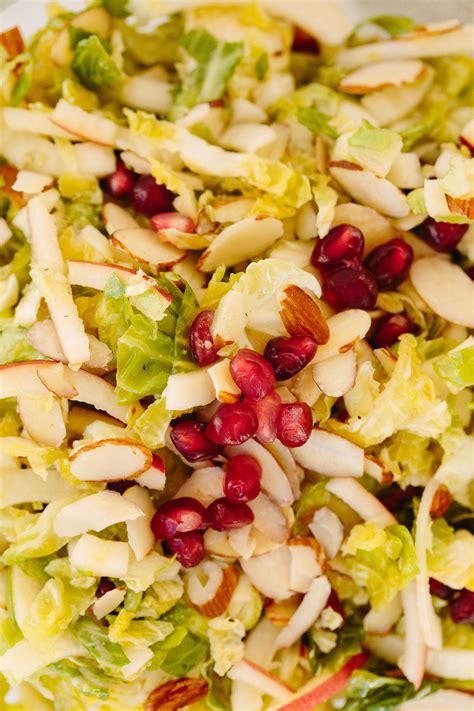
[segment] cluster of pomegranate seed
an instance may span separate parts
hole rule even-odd
[[[342,224],[332,229],[325,238],[317,241],[311,257],[311,264],[321,272],[323,280],[323,296],[330,305],[339,310],[350,308],[372,309],[375,305],[379,290],[384,290],[396,287],[406,278],[413,259],[413,250],[403,239],[395,238],[375,248],[362,263],[362,257],[364,249],[364,238],[362,232],[353,225]]]
[[[450,588],[436,579],[430,578],[429,582],[430,586],[430,593],[444,600],[448,601],[450,614],[453,622],[460,624],[474,624],[474,592],[467,589],[463,589],[459,591]]]
[[[468,224],[458,224],[442,222],[438,222],[430,217],[425,220],[420,229],[420,234],[433,249],[439,252],[448,253],[454,250],[468,229]]]
[[[170,213],[175,195],[163,185],[158,185],[152,175],[137,175],[126,167],[122,162],[118,160],[116,170],[104,179],[104,188],[115,198],[129,197],[133,208],[138,212],[148,217],[155,216],[159,213]]]

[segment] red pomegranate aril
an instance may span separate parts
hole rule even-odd
[[[395,314],[384,317],[377,322],[372,338],[373,345],[377,348],[390,348],[403,333],[415,333],[415,327],[411,320],[403,314]]]
[[[133,481],[129,480],[118,480],[120,481],[108,482],[107,485],[107,489],[114,491],[118,493],[122,494],[129,488],[135,485]]]
[[[280,409],[277,422],[277,436],[283,445],[290,447],[298,447],[304,445],[309,438],[312,428],[312,415],[311,408],[305,403],[295,403],[283,404]]]
[[[170,436],[172,441],[178,452],[190,462],[195,462],[213,458],[222,452],[222,447],[215,442],[210,440],[206,434],[206,424],[193,420],[186,420],[175,425],[172,430]]]
[[[184,568],[190,568],[199,564],[205,556],[204,540],[203,535],[199,530],[177,534],[166,543],[171,553],[175,554],[178,561]]]
[[[346,224],[342,224],[331,229],[325,238],[317,240],[315,247],[311,256],[311,262],[313,266],[323,271],[331,270],[347,266],[357,265],[362,257],[364,249],[364,238],[362,232],[356,227]]]
[[[411,246],[401,238],[395,238],[385,243],[380,245],[371,251],[364,263],[367,269],[372,273],[376,280],[379,289],[385,290],[394,288],[402,283],[406,278],[413,260],[413,250]]]
[[[467,147],[469,150],[471,154],[471,156],[474,156],[474,146],[468,139],[461,135],[460,138],[460,143]]]
[[[256,432],[256,436],[259,441],[263,443],[269,443],[274,441],[276,437],[276,431],[278,414],[281,406],[281,399],[277,392],[273,391],[255,403],[250,404],[257,417],[258,421],[258,428]]]
[[[207,513],[210,527],[218,531],[224,531],[243,527],[252,523],[254,519],[253,511],[244,503],[235,503],[223,497],[212,502],[207,509]]]
[[[175,196],[163,185],[158,185],[152,175],[141,175],[135,183],[132,189],[132,206],[138,212],[150,218],[160,212],[168,212],[171,210],[173,201]]]
[[[451,599],[449,604],[451,617],[455,623],[474,624],[474,592],[464,589],[455,593]]]
[[[377,299],[378,291],[377,282],[371,273],[364,266],[358,266],[354,267],[344,267],[340,270],[324,274],[323,282],[323,298],[332,306],[338,310],[342,310],[350,308],[356,308],[368,310],[373,309]]]
[[[115,589],[115,585],[107,577],[101,578],[95,594],[96,598],[100,598],[107,593]]]
[[[474,281],[474,265],[470,267],[469,267],[466,272],[470,279]]]
[[[116,169],[113,173],[107,176],[104,180],[106,191],[110,193],[114,197],[119,198],[129,193],[133,186],[135,179],[135,174],[130,170],[120,161],[118,161]]]
[[[151,227],[158,232],[162,230],[173,229],[186,233],[194,233],[196,230],[196,226],[194,222],[190,217],[174,212],[165,212],[154,215],[150,219]]]
[[[295,26],[292,47],[292,52],[301,52],[315,54],[319,54],[320,50],[319,44],[315,38],[299,26]]]
[[[210,310],[206,310],[198,313],[190,327],[189,334],[189,345],[193,356],[200,367],[206,366],[218,360],[217,352],[219,347],[214,344],[211,332],[211,326],[214,316],[214,312]]]
[[[283,381],[292,377],[303,369],[314,357],[318,346],[312,337],[308,336],[286,338],[282,337],[272,338],[265,347],[264,356],[271,364],[276,376],[276,381]]]
[[[438,597],[444,600],[448,600],[450,598],[453,591],[447,586],[441,582],[433,578],[430,578],[429,581],[430,594]]]
[[[422,225],[420,231],[422,236],[429,244],[432,248],[439,252],[448,253],[454,250],[468,229],[468,224],[459,224],[442,222],[438,222],[429,216]]]
[[[170,539],[177,533],[183,533],[198,530],[205,530],[207,527],[207,521],[206,510],[200,502],[190,497],[182,497],[165,502],[155,513],[151,522],[151,527],[154,534],[157,539]]]
[[[257,433],[258,425],[258,420],[256,415],[251,406],[242,402],[238,402],[233,404],[223,404],[213,416],[206,428],[206,435],[211,441],[221,445],[229,446],[241,444]]]
[[[230,368],[233,379],[239,388],[250,401],[256,402],[266,396],[275,387],[275,376],[273,369],[269,363],[263,356],[256,352],[249,349],[241,349],[231,360]]]
[[[228,500],[234,503],[245,503],[256,498],[260,492],[262,471],[259,463],[254,457],[247,455],[238,455],[229,459],[227,463],[224,485],[224,492]]]

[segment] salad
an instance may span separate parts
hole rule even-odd
[[[474,27],[455,20],[421,26],[405,16],[377,16],[353,26],[335,3],[263,1],[259,4],[99,0],[75,14],[52,2],[47,23],[27,43],[16,26],[0,33],[0,694],[4,709],[46,711],[178,711],[311,711],[472,710],[474,655],[474,587],[472,387],[474,380],[474,124]]]

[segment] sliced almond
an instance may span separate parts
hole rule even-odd
[[[265,615],[275,627],[282,628],[286,627],[286,626],[298,607],[298,606],[301,601],[301,595],[294,595],[290,598],[282,601],[269,600],[267,604],[265,604]]]
[[[291,538],[288,543],[291,558],[290,567],[290,573],[289,586],[292,591],[299,593],[307,593],[314,579],[318,576],[322,574],[326,562],[324,553],[318,542],[313,538],[302,538]]]
[[[206,602],[199,604],[195,604],[200,613],[209,618],[213,618],[223,614],[227,609],[233,594],[239,581],[240,573],[236,566],[227,566],[222,571],[222,577],[219,584],[212,597]],[[188,585],[188,595],[190,590]]]
[[[219,223],[233,223],[238,222],[250,216],[255,200],[251,198],[239,197],[224,199],[216,204],[213,208],[213,219]]]
[[[247,560],[253,556],[256,550],[257,542],[252,524],[235,529],[231,529],[228,533],[228,540],[230,544],[242,559]]]
[[[124,600],[128,589],[125,587],[116,587],[113,589],[106,592],[106,593],[96,600],[92,607],[92,611],[96,619],[100,620],[115,610]]]
[[[388,179],[398,187],[404,189],[413,189],[424,186],[424,177],[421,168],[420,160],[417,154],[413,152],[405,152],[399,154],[393,163],[387,176]]]
[[[155,231],[142,228],[135,228],[131,229],[121,229],[115,232],[111,239],[112,243],[119,249],[141,262],[152,265],[156,268],[169,267],[180,261],[185,257],[186,253],[170,244],[167,244],[160,241]]]
[[[230,370],[230,359],[225,358],[208,368],[208,373],[214,386],[216,399],[221,402],[230,403],[234,403],[239,399],[241,392],[232,377]]]
[[[346,93],[355,94],[367,94],[371,92],[389,87],[397,87],[406,84],[410,84],[418,80],[426,70],[424,64],[419,60],[399,60],[395,61],[373,62],[345,76],[339,84],[338,89]]]
[[[16,26],[15,26],[5,31],[0,33],[0,46],[4,47],[9,58],[13,59],[24,51],[24,43],[20,29]]]
[[[19,210],[25,206],[25,200],[22,194],[19,193],[12,189],[12,186],[15,182],[18,171],[13,165],[1,164],[0,167],[0,176],[3,182],[2,187],[2,192],[11,199],[13,203]]]
[[[151,521],[155,512],[155,507],[151,498],[147,491],[140,486],[132,486],[125,491],[122,496],[127,501],[132,503],[142,511],[143,515],[126,521],[128,541],[137,561],[143,560],[147,554],[151,552],[155,543],[155,539],[151,527]]]
[[[179,678],[171,680],[155,688],[148,696],[144,705],[144,711],[178,711],[184,707],[194,704],[207,695],[209,685],[207,681],[200,679]]]
[[[372,521],[381,526],[385,527],[396,523],[396,519],[380,501],[355,479],[350,477],[332,478],[326,485],[328,491],[344,501],[349,506],[363,519],[367,521]]]
[[[130,407],[117,404],[114,386],[102,378],[96,375],[83,370],[72,372],[72,382],[78,393],[73,399],[92,406],[98,410],[106,412],[112,417],[122,422],[127,423],[130,411]]]
[[[300,465],[307,469],[329,477],[362,477],[364,469],[364,450],[342,437],[318,428],[314,428],[306,444],[300,447],[292,449],[293,456]]]
[[[69,556],[71,564],[80,571],[87,572],[87,575],[124,578],[127,574],[129,563],[130,549],[128,544],[120,541],[106,540],[90,534],[84,534],[76,541],[69,543]]]
[[[131,107],[155,113],[162,113],[167,111],[171,108],[172,102],[171,90],[172,86],[170,83],[145,74],[139,74],[128,78],[123,84],[121,90],[121,99],[124,104]]]
[[[357,47],[343,50],[336,55],[335,61],[344,68],[351,68],[361,66],[376,60],[394,60],[409,59],[466,53],[470,54],[472,50],[473,34],[473,25],[461,25],[457,22],[453,23],[434,24],[425,26],[412,34],[381,42],[371,43]]]
[[[69,411],[67,421],[68,432],[74,439],[82,437],[86,428],[93,422],[99,420],[118,427],[125,428],[124,424],[118,420],[113,418],[102,412],[79,405],[73,405]]]
[[[314,536],[316,541],[322,546],[327,557],[331,559],[336,556],[341,546],[344,536],[344,528],[343,524],[337,515],[332,510],[327,507],[322,507],[314,512],[311,522],[308,524],[308,528]]]
[[[267,536],[276,543],[284,543],[288,538],[290,533],[289,528],[288,521],[281,509],[270,497],[261,492],[256,498],[248,502],[248,505],[251,509],[254,515],[254,520],[253,524],[255,528]]]
[[[229,542],[227,534],[222,531],[216,531],[210,528],[208,528],[204,534],[204,538],[205,550],[211,555],[217,558],[225,560],[236,560],[239,556],[238,552],[233,548]]]
[[[28,332],[28,340],[35,349],[43,355],[54,360],[66,363],[67,359],[63,351],[55,330],[53,322],[47,318],[46,320],[37,322]],[[88,334],[90,356],[88,360],[84,363],[84,367],[94,370],[106,370],[112,359],[112,353],[109,347],[94,336]],[[64,397],[73,397],[78,392],[67,395],[61,395]]]
[[[289,598],[293,595],[289,588],[289,582],[291,558],[288,546],[281,546],[265,554],[253,557],[246,561],[241,560],[240,565],[251,581],[254,586],[266,597],[276,600],[284,600]]]
[[[453,214],[461,215],[470,219],[474,221],[474,196],[465,199],[461,198],[453,197],[449,195],[446,195],[446,198],[449,209],[449,211]]]
[[[255,688],[265,695],[278,699],[280,703],[288,699],[291,694],[290,688],[275,675],[269,672],[253,662],[243,658],[243,660],[234,665],[226,675],[235,682],[241,682],[247,685],[251,688]],[[277,708],[281,709],[283,707],[279,706]]]
[[[280,633],[276,641],[277,648],[282,648],[289,647],[301,637],[314,623],[324,608],[331,592],[331,586],[326,576],[321,576],[314,579],[298,608],[286,626]]]
[[[341,397],[351,390],[355,382],[357,371],[357,357],[353,348],[349,350],[338,354],[313,365],[312,370],[314,379],[317,385],[324,394],[334,397]]]
[[[448,488],[442,483],[436,490],[433,497],[430,508],[430,516],[434,519],[442,517],[453,501],[453,497]]]
[[[327,323],[314,299],[301,288],[295,285],[289,285],[284,290],[285,295],[281,302],[281,307],[280,314],[286,329],[291,336],[310,336],[319,344],[326,344],[329,338],[329,329]]]
[[[107,146],[115,146],[118,133],[118,125],[109,119],[102,116],[90,113],[70,103],[63,99],[60,99],[50,117],[55,124],[83,139]]]
[[[153,490],[160,491],[164,489],[166,484],[166,472],[163,460],[157,455],[153,455],[152,466],[142,474],[136,477],[136,482],[141,486]]]
[[[379,177],[367,170],[360,169],[360,167],[346,161],[331,161],[329,165],[330,173],[340,184],[349,195],[359,202],[370,207],[387,216],[397,218],[406,217],[409,213],[409,208],[404,193],[387,179]]]
[[[57,368],[57,364],[51,361],[43,360],[45,361],[24,361],[0,366],[0,399],[14,397],[21,395],[45,395],[49,392],[38,376],[38,372],[53,368]]]
[[[70,468],[73,475],[78,479],[84,481],[117,481],[136,477],[148,469],[152,462],[152,453],[146,447],[132,440],[113,438],[98,441],[85,445],[70,456]]]
[[[459,325],[474,328],[474,284],[469,277],[459,266],[439,257],[428,257],[415,261],[410,272],[410,278],[414,287],[420,296],[436,314],[447,320]]]
[[[170,411],[184,411],[207,405],[215,400],[216,394],[212,380],[208,372],[205,368],[200,368],[195,370],[171,375],[163,392],[166,402],[166,408]]]
[[[177,491],[175,498],[185,496],[195,498],[206,507],[215,500],[223,497],[224,471],[219,467],[204,467],[196,470],[192,474]]]
[[[128,211],[118,205],[109,202],[104,205],[102,209],[102,217],[107,231],[109,235],[113,235],[117,231],[123,229],[134,229],[140,227],[139,223],[132,217]]]
[[[21,395],[17,398],[18,411],[24,427],[30,437],[39,444],[47,446],[58,447],[62,444],[66,436],[66,430],[63,413],[59,402],[55,397],[44,395],[40,396],[40,401],[37,396]]]
[[[365,337],[371,326],[371,318],[367,312],[359,309],[348,309],[330,317],[327,322],[330,334],[328,342],[324,345],[318,347],[313,363],[318,363],[338,354],[348,350],[359,340]]]
[[[76,139],[74,135],[58,127],[50,119],[47,111],[27,109],[16,107],[3,107],[3,114],[6,124],[11,130],[28,132],[38,134],[55,138]]]
[[[68,399],[74,398],[79,393],[73,383],[73,375],[71,370],[62,363],[55,363],[54,367],[38,370],[38,377],[48,390],[60,397],[64,397]]]
[[[365,473],[372,477],[381,484],[386,485],[393,481],[393,473],[386,468],[381,461],[374,456],[365,454],[364,459],[364,473]]]
[[[101,531],[110,526],[118,523],[136,519],[144,516],[140,507],[113,491],[105,490],[72,502],[59,511],[54,520],[54,530],[59,537],[73,537],[92,531]]]
[[[53,177],[42,173],[26,170],[20,170],[17,175],[15,182],[12,186],[12,189],[16,191],[30,194],[41,193],[43,189],[53,182]]]
[[[209,247],[201,256],[197,264],[198,269],[205,272],[212,272],[219,266],[223,264],[228,267],[233,266],[242,261],[251,259],[264,252],[283,235],[283,225],[280,220],[270,217],[248,217],[227,227],[217,235]]]

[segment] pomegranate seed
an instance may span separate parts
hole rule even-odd
[[[384,317],[377,322],[374,333],[372,337],[372,341],[375,347],[380,348],[384,347],[389,348],[395,343],[402,334],[407,333],[414,333],[415,327],[413,323],[403,314],[395,314]]]
[[[311,257],[311,262],[313,266],[323,271],[331,270],[337,268],[341,268],[345,266],[357,265],[362,257],[364,249],[364,238],[362,232],[356,227],[346,224],[342,224],[331,229],[325,238],[317,240],[317,241]]]
[[[121,494],[125,492],[129,488],[135,485],[133,481],[129,480],[119,480],[121,481],[109,482],[107,484],[107,489],[115,491]]]
[[[429,216],[421,226],[421,234],[434,250],[441,252],[448,253],[455,249],[469,227],[467,224],[458,224],[442,222],[438,222]]]
[[[186,420],[174,426],[171,433],[171,439],[178,452],[184,456],[190,462],[200,461],[212,458],[221,453],[222,449],[219,445],[209,439],[206,434],[206,424],[192,420]]]
[[[258,428],[255,436],[263,443],[269,443],[274,441],[276,437],[277,418],[281,405],[281,399],[277,392],[273,391],[256,403],[250,403],[257,417],[258,421]]]
[[[260,492],[262,471],[259,463],[254,457],[247,455],[238,455],[229,459],[227,465],[224,486],[224,492],[228,500],[234,503],[245,503],[256,498]]]
[[[182,497],[165,502],[155,513],[151,522],[151,527],[156,538],[159,539],[170,539],[177,533],[183,533],[198,530],[205,530],[207,527],[207,522],[206,511],[200,502],[190,497]]]
[[[218,359],[217,351],[218,347],[214,344],[211,332],[211,325],[213,320],[214,312],[209,310],[199,312],[190,327],[189,336],[189,346],[195,360],[201,367],[209,365]]]
[[[441,582],[433,578],[429,578],[429,586],[431,595],[434,595],[444,600],[448,600],[451,597],[452,591],[450,588]]]
[[[159,471],[165,473],[165,466],[164,462],[162,458],[156,454],[153,454],[152,459],[152,463],[151,468],[157,469]]]
[[[190,568],[199,564],[205,556],[204,540],[202,532],[197,531],[188,532],[177,534],[167,541],[167,545],[171,553],[175,554],[178,561],[184,568]]]
[[[474,624],[474,592],[464,589],[455,593],[450,602],[450,612],[452,620],[456,623]]]
[[[292,51],[297,52],[301,52],[315,54],[319,54],[320,50],[319,44],[317,40],[300,27],[296,26],[294,28],[294,34],[292,46]]]
[[[225,498],[220,498],[211,503],[207,509],[208,519],[212,528],[218,531],[223,531],[242,527],[252,523],[254,519],[253,511],[244,503],[235,503]]]
[[[271,366],[267,360],[261,355],[256,352],[249,349],[241,349],[233,358],[230,365],[231,374],[236,384],[250,401],[256,402],[266,396],[275,387],[275,375]]]
[[[402,283],[406,278],[413,260],[413,250],[411,246],[401,238],[394,238],[372,250],[364,262],[366,266],[376,279],[379,289],[390,289],[395,287]]]
[[[344,608],[340,599],[338,595],[334,589],[331,589],[331,593],[325,606],[326,608],[330,607],[331,608],[344,619],[346,616]]]
[[[264,352],[264,356],[271,364],[275,373],[277,381],[284,381],[301,371],[306,365],[310,363],[316,353],[317,345],[313,338],[309,336],[301,336],[289,338],[281,337],[271,339],[267,344]]]
[[[460,142],[468,148],[471,154],[471,156],[474,156],[474,147],[468,139],[461,135],[460,138]]]
[[[100,579],[100,581],[96,591],[96,598],[100,598],[108,592],[115,589],[115,586],[108,578],[104,577]]]
[[[371,273],[364,266],[357,266],[355,267],[344,267],[340,270],[325,274],[323,281],[323,297],[330,305],[339,310],[350,308],[371,309],[375,306],[378,292],[377,282]]]
[[[279,440],[287,447],[298,447],[304,445],[307,441],[311,433],[312,427],[312,415],[311,408],[305,403],[294,403],[284,404],[281,406],[277,422],[277,435]]]
[[[118,161],[116,169],[113,173],[107,176],[104,181],[106,190],[114,197],[119,198],[129,193],[133,186],[135,179],[135,174],[130,170],[120,161]]]
[[[405,508],[409,502],[412,502],[415,497],[421,497],[423,491],[422,487],[407,486],[406,489],[402,489],[397,485],[394,486],[380,492],[378,497],[386,508],[392,513],[397,513]]]
[[[159,231],[169,229],[175,229],[185,233],[194,233],[196,230],[196,226],[193,220],[188,216],[172,212],[165,212],[154,215],[150,220],[151,225],[157,232]]]
[[[141,175],[135,183],[132,189],[132,206],[136,211],[149,217],[157,214],[157,213],[170,211],[175,196],[163,185],[158,185],[152,175]]]
[[[249,405],[241,402],[231,404],[223,404],[213,416],[206,429],[206,434],[209,439],[218,444],[227,445],[237,445],[243,443],[255,434],[258,428],[258,422],[256,414]]]
[[[474,281],[474,265],[470,267],[469,267],[466,272],[470,279]]]

